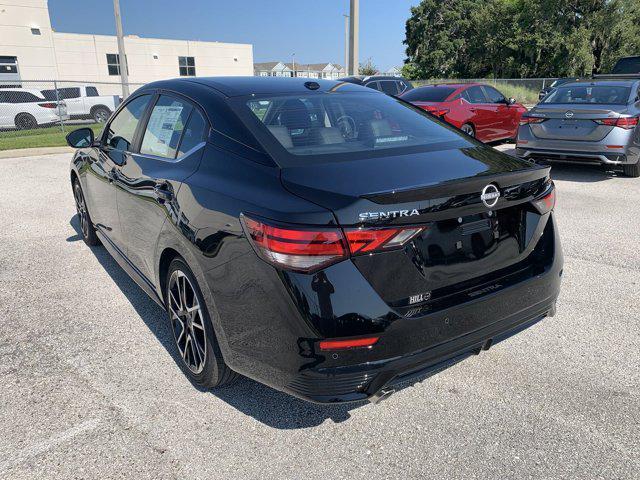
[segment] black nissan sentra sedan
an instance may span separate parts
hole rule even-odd
[[[313,402],[378,401],[390,395],[399,383],[423,378],[553,315],[561,281],[563,259],[554,215],[555,193],[548,168],[495,151],[403,101],[365,87],[341,82],[289,78],[219,77],[159,81],[140,88],[116,110],[97,139],[87,127],[68,134],[68,143],[77,148],[69,173],[85,243],[104,246],[143,290],[167,311],[182,368],[195,384],[205,387],[221,386],[240,374]]]

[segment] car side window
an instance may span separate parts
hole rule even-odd
[[[375,81],[374,81],[367,83],[365,86],[369,88],[375,89],[380,91],[381,89],[379,85],[379,82]]]
[[[143,114],[151,98],[151,95],[142,95],[132,100],[125,105],[112,120],[107,129],[106,136],[106,144],[117,150],[124,151],[130,151],[136,129]]]
[[[8,97],[7,99],[8,103],[25,103],[38,102],[44,100],[29,92],[17,91],[4,92],[7,93]]]
[[[185,126],[193,109],[192,105],[182,100],[166,95],[161,95],[154,107],[148,121],[139,153],[171,159],[175,159]]]
[[[389,95],[398,95],[398,89],[397,82],[392,80],[389,80],[385,81],[379,81],[379,83],[381,87],[381,91]]]
[[[62,100],[65,99],[79,98],[80,96],[80,88],[78,87],[71,87],[67,88],[62,88],[58,89],[58,98]]]
[[[474,86],[469,88],[463,92],[463,98],[464,98],[471,103],[476,104],[483,103],[487,103],[487,100],[480,86]]]
[[[399,80],[398,82],[397,80],[398,90],[400,93],[404,93],[409,87],[409,86],[405,81]]]
[[[490,103],[505,103],[506,101],[504,95],[494,88],[489,86],[484,86],[484,89],[489,102]]]
[[[188,122],[183,134],[178,153],[178,158],[188,152],[200,143],[206,138],[208,127],[208,123],[197,109],[194,109]]]
[[[86,96],[88,97],[92,97],[99,96],[99,94],[96,87],[91,86],[87,86],[89,87],[86,87]]]

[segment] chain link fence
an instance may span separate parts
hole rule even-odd
[[[416,87],[426,85],[449,83],[481,83],[490,85],[496,88],[507,98],[511,97],[528,106],[532,106],[538,102],[540,91],[548,88],[558,78],[537,78],[509,79],[486,78],[482,79],[439,79],[417,80],[411,82]]]
[[[123,89],[121,83],[114,83],[55,80],[20,80],[0,85],[0,151],[4,150],[35,147],[62,146],[66,144],[65,137],[68,132],[80,126],[89,126],[97,132],[101,130],[103,124],[122,101]],[[131,83],[128,85],[130,94],[143,85]]]
[[[98,133],[102,128],[103,124],[123,99],[122,83],[116,82],[111,83],[84,81],[47,80],[22,80],[0,85],[0,150],[36,147],[65,146],[65,134],[81,125],[90,126]],[[527,79],[433,79],[412,81],[414,86],[448,83],[485,83],[495,87],[507,97],[513,97],[519,102],[529,106],[537,104],[539,92],[549,86],[556,78],[529,78]],[[128,87],[130,94],[140,87],[143,83],[129,83]]]

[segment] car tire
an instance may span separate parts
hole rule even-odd
[[[96,123],[105,123],[108,119],[112,112],[106,107],[102,106],[98,106],[93,108],[91,112],[91,116]]]
[[[224,361],[203,296],[194,275],[188,265],[180,258],[175,258],[169,266],[165,283],[165,303],[174,340],[178,355],[178,362],[182,369],[192,382],[203,388],[211,388],[232,383],[239,375],[229,368]]]
[[[73,183],[73,192],[77,211],[80,222],[82,237],[85,243],[90,246],[96,246],[101,244],[101,243],[97,236],[96,231],[88,211],[85,198],[79,181],[76,179]]]
[[[634,164],[627,164],[623,165],[623,172],[625,176],[629,177],[636,178],[640,177],[640,160]]]
[[[475,130],[472,124],[468,123],[467,123],[463,125],[460,129],[462,132],[474,138],[475,138]]]
[[[32,115],[28,113],[19,113],[14,120],[15,126],[17,130],[26,130],[33,129],[37,128],[38,124],[36,118]]]

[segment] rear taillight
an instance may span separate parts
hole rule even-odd
[[[425,229],[422,227],[402,227],[400,228],[391,228],[369,229],[364,228],[352,229],[345,229],[345,233],[351,254],[354,255],[386,250],[401,247]]]
[[[449,113],[450,109],[437,107],[435,106],[423,106],[422,108],[427,111],[433,115],[438,117],[442,117]]]
[[[50,102],[45,102],[47,103],[39,103],[37,104],[41,107],[48,108],[56,108],[58,104]]]
[[[555,206],[556,200],[556,193],[555,186],[552,182],[549,188],[545,192],[542,196],[534,200],[533,203],[539,212],[543,215],[553,210]]]
[[[258,256],[271,264],[296,271],[309,272],[319,269],[346,258],[348,253],[342,232],[338,229],[283,228],[269,225],[242,215],[241,219],[245,232]]]
[[[593,121],[598,124],[603,125],[619,127],[625,129],[633,129],[638,125],[639,121],[639,117],[621,117],[617,118],[612,118],[594,119]]]
[[[362,228],[345,229],[333,228],[287,226],[275,226],[241,215],[240,219],[248,239],[259,257],[271,264],[290,270],[310,273],[352,256],[392,250],[403,246],[426,228],[424,227]]]
[[[519,122],[520,125],[535,124],[541,123],[545,121],[547,119],[545,118],[522,116]]]

